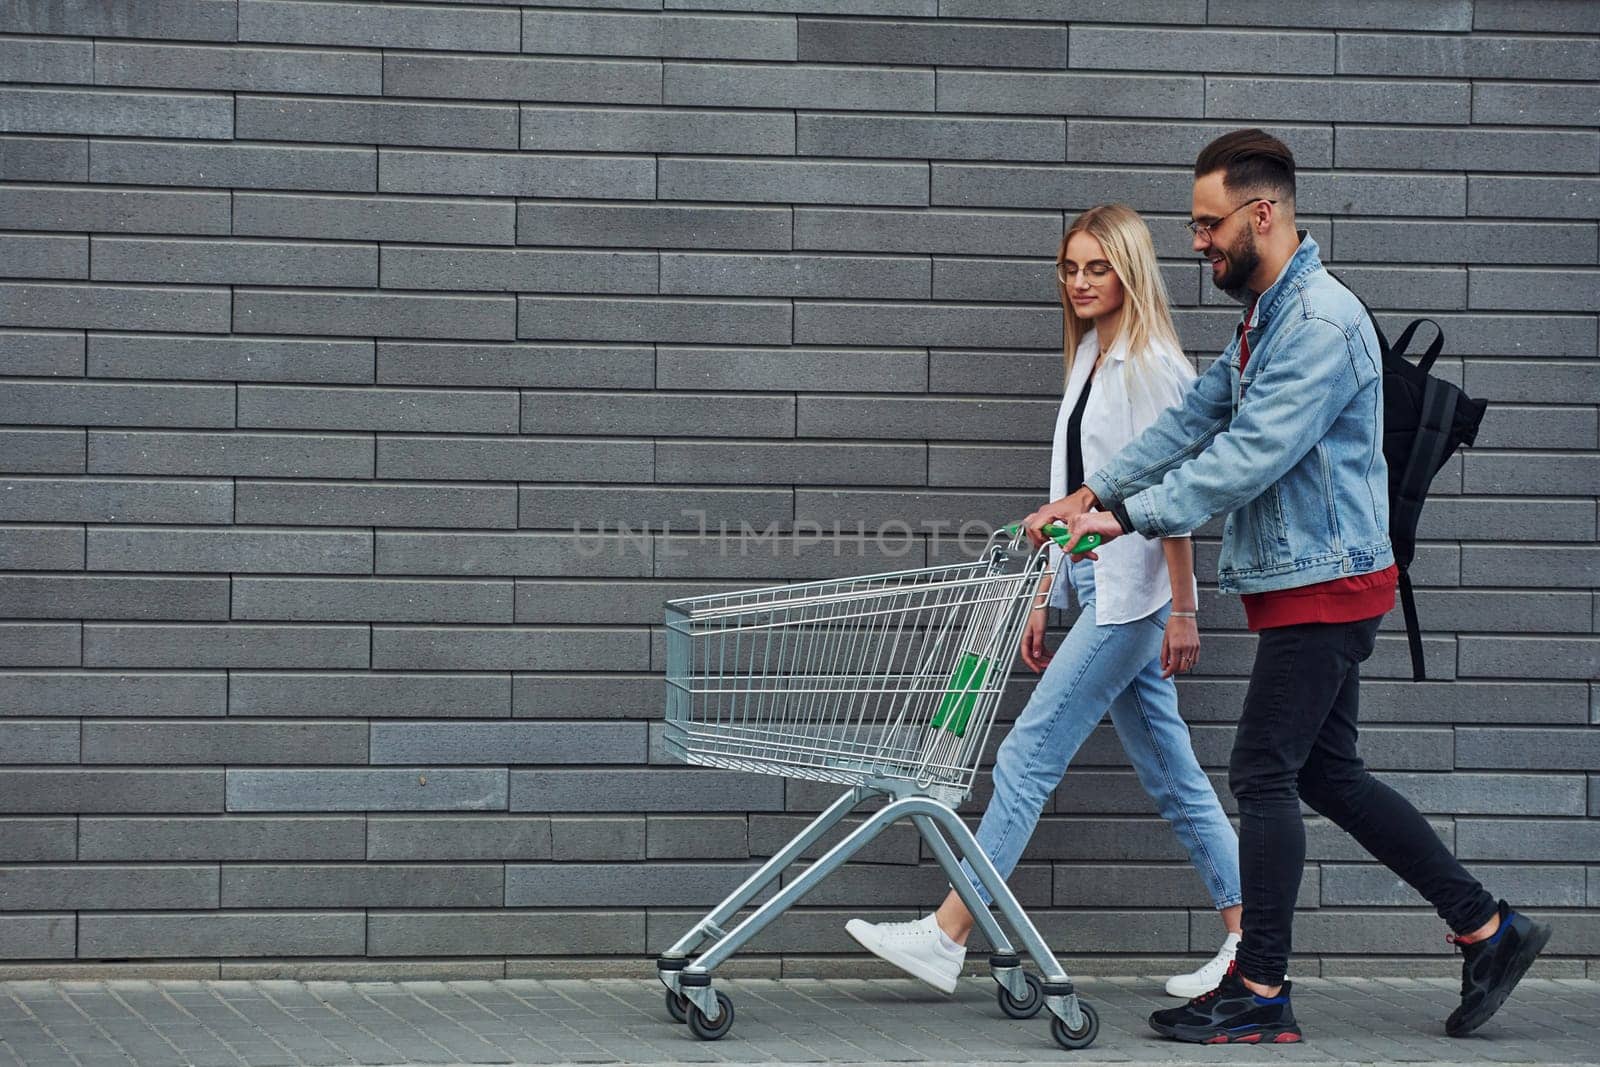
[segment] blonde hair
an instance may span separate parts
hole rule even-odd
[[[1139,362],[1154,342],[1180,355],[1182,350],[1171,316],[1168,294],[1157,263],[1150,231],[1140,215],[1125,204],[1113,203],[1090,208],[1074,219],[1061,240],[1056,259],[1058,265],[1065,260],[1068,241],[1075,233],[1085,233],[1097,239],[1124,289],[1124,300],[1117,331],[1126,338],[1130,358]],[[1057,281],[1065,314],[1064,363],[1068,378],[1080,341],[1093,325],[1078,317],[1072,309],[1065,288]],[[1102,348],[1109,349],[1115,338],[1100,338]]]

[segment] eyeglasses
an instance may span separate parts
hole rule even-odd
[[[1279,201],[1275,199],[1257,197],[1247,201],[1221,217],[1208,220],[1190,219],[1185,225],[1195,237],[1210,237],[1213,230],[1228,218],[1247,207],[1260,202],[1275,204]]]
[[[1110,263],[1104,260],[1096,260],[1080,266],[1071,261],[1062,261],[1057,263],[1057,280],[1064,286],[1072,284],[1074,280],[1081,272],[1091,284],[1096,284],[1112,274],[1114,269]]]

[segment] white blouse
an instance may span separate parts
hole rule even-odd
[[[1081,423],[1081,460],[1086,475],[1100,468],[1158,418],[1165,409],[1177,405],[1197,375],[1180,351],[1155,341],[1138,359],[1131,358],[1124,336],[1118,336],[1095,377]],[[1130,622],[1150,615],[1172,599],[1170,581],[1160,540],[1131,534],[1117,538],[1096,550],[1099,559],[1094,562],[1096,624],[1105,625]],[[1096,330],[1090,329],[1080,342],[1056,421],[1051,464],[1050,499],[1058,499],[1079,487],[1066,485],[1066,443],[1069,420],[1100,349]],[[1052,545],[1052,563],[1058,568],[1049,599],[1052,606],[1067,607],[1067,579],[1062,569],[1064,553]]]

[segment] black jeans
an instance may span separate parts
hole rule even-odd
[[[1283,981],[1291,948],[1293,910],[1304,867],[1305,837],[1300,800],[1332,820],[1430,902],[1455,933],[1466,933],[1486,923],[1496,912],[1496,902],[1461,865],[1410,802],[1369,774],[1357,750],[1359,666],[1371,655],[1381,618],[1351,623],[1298,625],[1262,630],[1230,763],[1230,786],[1240,809],[1240,870],[1243,899],[1243,937],[1237,954],[1240,974],[1269,986]]]

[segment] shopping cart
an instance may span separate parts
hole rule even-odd
[[[993,948],[990,964],[1000,1006],[1012,1018],[1027,1019],[1048,1006],[1054,1040],[1067,1049],[1087,1048],[1097,1035],[1098,1021],[954,808],[969,795],[1027,617],[1051,563],[1047,549],[1029,550],[1020,523],[996,531],[976,561],[846,579],[765,588],[669,601],[666,609],[667,661],[666,747],[686,763],[844,785],[847,791],[656,960],[669,1014],[703,1040],[726,1035],[735,1015],[728,996],[711,988],[711,972],[891,824],[910,818]],[[748,915],[738,914],[847,815],[870,797],[888,802]],[[967,861],[1044,977],[1025,972],[1015,949],[960,867],[959,856]],[[1067,528],[1049,525],[1045,533],[1065,546]],[[1101,539],[1089,534],[1073,550],[1088,551]]]

